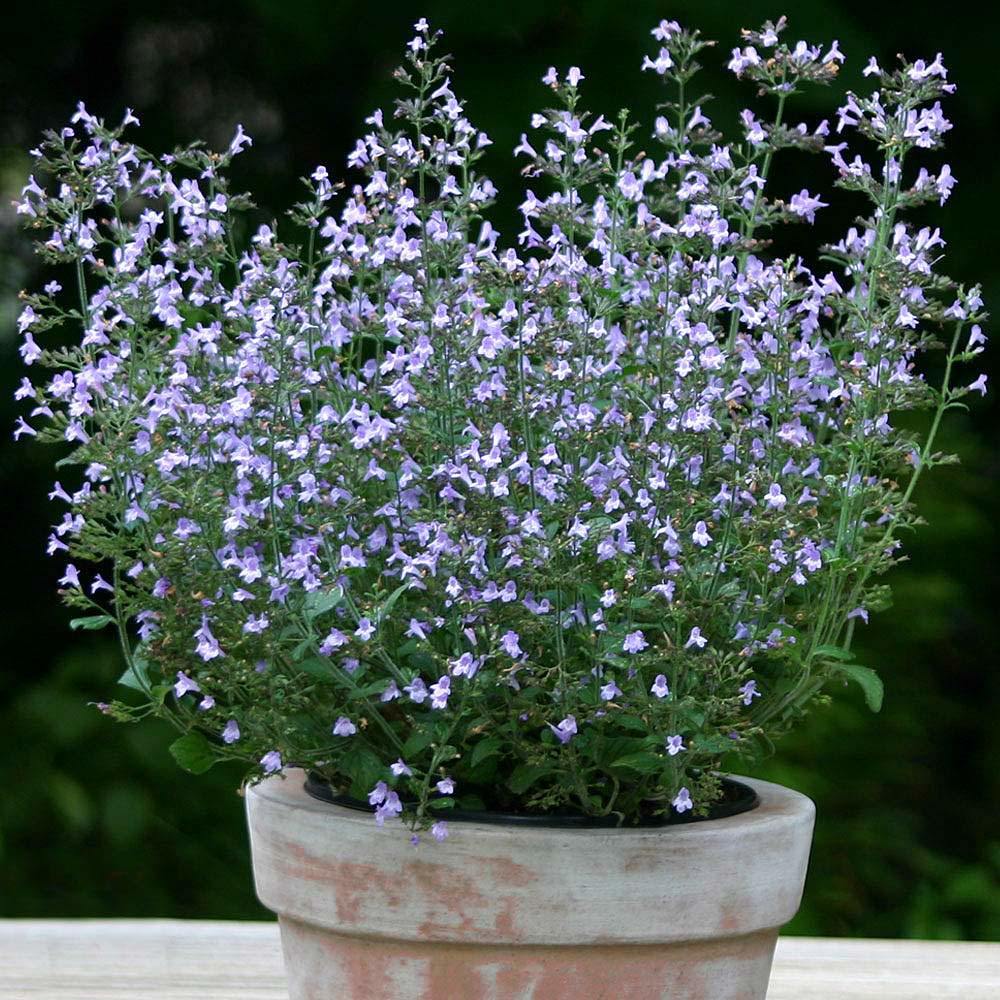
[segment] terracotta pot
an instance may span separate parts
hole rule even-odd
[[[247,790],[246,798],[256,889],[261,901],[278,914],[291,1000],[764,1000],[778,929],[795,914],[802,895],[815,811],[809,798],[775,784],[740,777],[761,796],[758,808],[738,816],[675,827],[627,829],[565,829],[450,822],[451,836],[441,844],[428,839],[414,848],[398,822],[380,829],[363,813],[315,800],[303,790],[303,772],[290,769]]]

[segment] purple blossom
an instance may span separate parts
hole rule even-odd
[[[426,700],[429,695],[428,689],[425,683],[420,677],[415,677],[409,685],[404,686],[404,690],[409,696],[412,701],[417,704],[421,704]]]
[[[221,738],[225,744],[230,745],[240,740],[241,736],[241,732],[237,720],[233,719],[229,719],[222,731]]]
[[[428,635],[426,623],[418,621],[416,618],[411,618],[407,629],[405,633],[408,637],[418,638],[425,641],[428,637]]]
[[[444,709],[447,705],[449,697],[451,693],[451,678],[444,674],[439,680],[430,686],[431,706],[434,709]]]
[[[634,654],[640,652],[650,646],[645,638],[644,634],[641,630],[637,630],[626,635],[622,647],[625,652]]]
[[[669,696],[670,693],[666,678],[664,674],[657,674],[650,689],[650,692],[659,699]]]
[[[742,696],[743,704],[747,706],[751,705],[752,701],[755,697],[760,697],[761,693],[757,689],[757,681],[750,679],[740,689],[740,695]]]
[[[436,782],[436,788],[439,793],[443,795],[452,795],[455,788],[455,783],[449,776]]]
[[[201,689],[197,682],[182,671],[177,671],[177,680],[174,686],[174,693],[177,698],[182,698],[187,692],[200,693]]]
[[[701,634],[700,626],[693,626],[688,639],[684,644],[684,648],[687,649],[694,647],[701,649],[707,645],[708,639]]]
[[[357,727],[347,716],[339,716],[332,728],[333,735],[343,737],[347,737],[357,733]]]
[[[823,202],[817,197],[811,195],[804,189],[798,194],[791,197],[789,204],[789,208],[792,213],[804,218],[810,223],[815,222],[815,213],[819,208],[828,207],[828,203]]]
[[[666,741],[666,748],[667,752],[670,756],[674,756],[681,752],[688,750],[683,744],[683,739],[681,735],[674,735],[668,737]]]
[[[604,701],[612,701],[616,698],[622,696],[622,692],[613,679],[601,687],[600,692],[600,698]]]
[[[693,808],[693,803],[689,791],[686,787],[681,787],[677,795],[672,801],[672,806],[678,813],[682,813]]]
[[[519,644],[519,637],[518,633],[512,630],[508,630],[500,639],[501,647],[507,655],[513,658],[518,658],[524,654]]]
[[[448,825],[446,821],[436,821],[430,828],[432,836],[439,842],[445,840],[449,835]]]
[[[402,804],[397,793],[388,787],[384,781],[379,781],[368,795],[369,804],[375,806],[375,821],[377,826],[382,826],[386,820],[398,816],[402,811]]]
[[[481,662],[469,652],[465,652],[455,659],[449,662],[449,668],[453,676],[465,676],[471,679],[477,672]]]
[[[787,498],[782,492],[780,487],[776,482],[770,486],[767,494],[764,499],[766,504],[773,509],[780,510],[784,508],[787,502]]]
[[[568,715],[557,725],[547,724],[562,745],[568,743],[577,732],[577,724],[574,715]]]
[[[752,46],[747,46],[742,50],[735,48],[732,51],[732,57],[727,65],[729,70],[739,77],[749,68],[759,65],[761,61],[756,49]]]
[[[405,762],[399,757],[390,767],[391,770],[394,776],[412,776],[413,772]]]
[[[712,538],[707,529],[707,525],[704,520],[700,520],[696,524],[695,528],[691,536],[692,540],[698,545],[702,547],[708,546],[712,540]]]
[[[197,640],[196,653],[206,662],[223,655],[223,651],[210,629],[207,616],[203,614],[201,627],[194,633]]]
[[[272,750],[265,754],[260,760],[260,764],[265,774],[270,774],[281,770],[283,766],[282,758],[280,752],[276,750]]]
[[[375,817],[376,825],[382,826],[387,818],[390,819],[397,817],[402,811],[402,805],[397,792],[390,790],[387,794],[384,801],[375,809]]]
[[[320,651],[323,655],[328,656],[332,654],[335,650],[347,644],[349,640],[345,634],[336,628],[332,628],[323,641],[320,646]]]

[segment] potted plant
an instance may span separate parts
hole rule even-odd
[[[515,152],[524,159],[523,230],[503,240],[485,215],[498,192],[478,167],[490,143],[457,100],[435,35],[421,19],[397,77],[405,92],[393,115],[372,114],[348,162],[363,178],[345,188],[318,166],[286,223],[267,222],[227,181],[227,167],[251,142],[240,127],[226,151],[195,145],[158,157],[131,141],[132,112],[113,128],[80,106],[67,128],[47,134],[18,208],[59,277],[25,298],[19,322],[24,362],[50,371],[17,391],[31,411],[14,432],[72,446],[60,463],[83,473],[50,494],[66,507],[49,540],[76,629],[117,628],[132,696],[98,706],[115,719],[168,718],[180,731],[171,753],[194,773],[230,757],[248,765],[246,799],[258,894],[279,915],[293,997],[764,997],[777,930],[797,910],[814,822],[812,802],[790,789],[725,773],[759,757],[832,688],[854,681],[877,712],[883,685],[851,652],[853,628],[888,601],[881,575],[901,558],[899,537],[917,523],[911,495],[924,469],[948,460],[933,449],[941,417],[986,378],[965,385],[955,369],[983,350],[981,296],[936,272],[943,242],[937,229],[908,222],[907,211],[949,198],[951,169],[921,162],[949,128],[938,99],[953,90],[940,58],[864,69],[874,92],[847,95],[834,124],[791,124],[789,103],[803,88],[836,80],[840,48],[783,42],[784,19],[745,34],[727,65],[772,104],[768,121],[746,109],[726,145],[692,83],[711,42],[666,20],[644,65],[670,87],[651,140],[626,111],[611,119],[583,110],[580,69],[545,73],[551,108],[534,115]],[[810,222],[828,203],[808,191],[771,190],[773,157],[788,150],[830,154],[837,186],[865,207],[840,241],[806,257],[778,252],[777,225]],[[944,348],[943,383],[935,389],[919,373],[923,353]],[[934,415],[922,438],[897,417],[925,407]]]

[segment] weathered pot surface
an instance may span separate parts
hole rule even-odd
[[[567,829],[452,822],[449,840],[412,846],[399,823],[379,828],[363,813],[315,800],[304,791],[302,771],[290,769],[247,790],[246,800],[257,895],[279,918],[291,1000],[697,1000],[764,1000],[778,929],[795,914],[802,895],[815,811],[807,797],[776,784],[740,777],[761,796],[758,808],[740,815],[685,826],[626,829]]]

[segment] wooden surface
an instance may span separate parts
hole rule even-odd
[[[0,920],[0,999],[5,1000],[286,1000],[277,924],[197,921],[30,921]],[[780,939],[767,1000],[998,1000],[1000,996],[1000,944],[832,939],[789,937]]]

